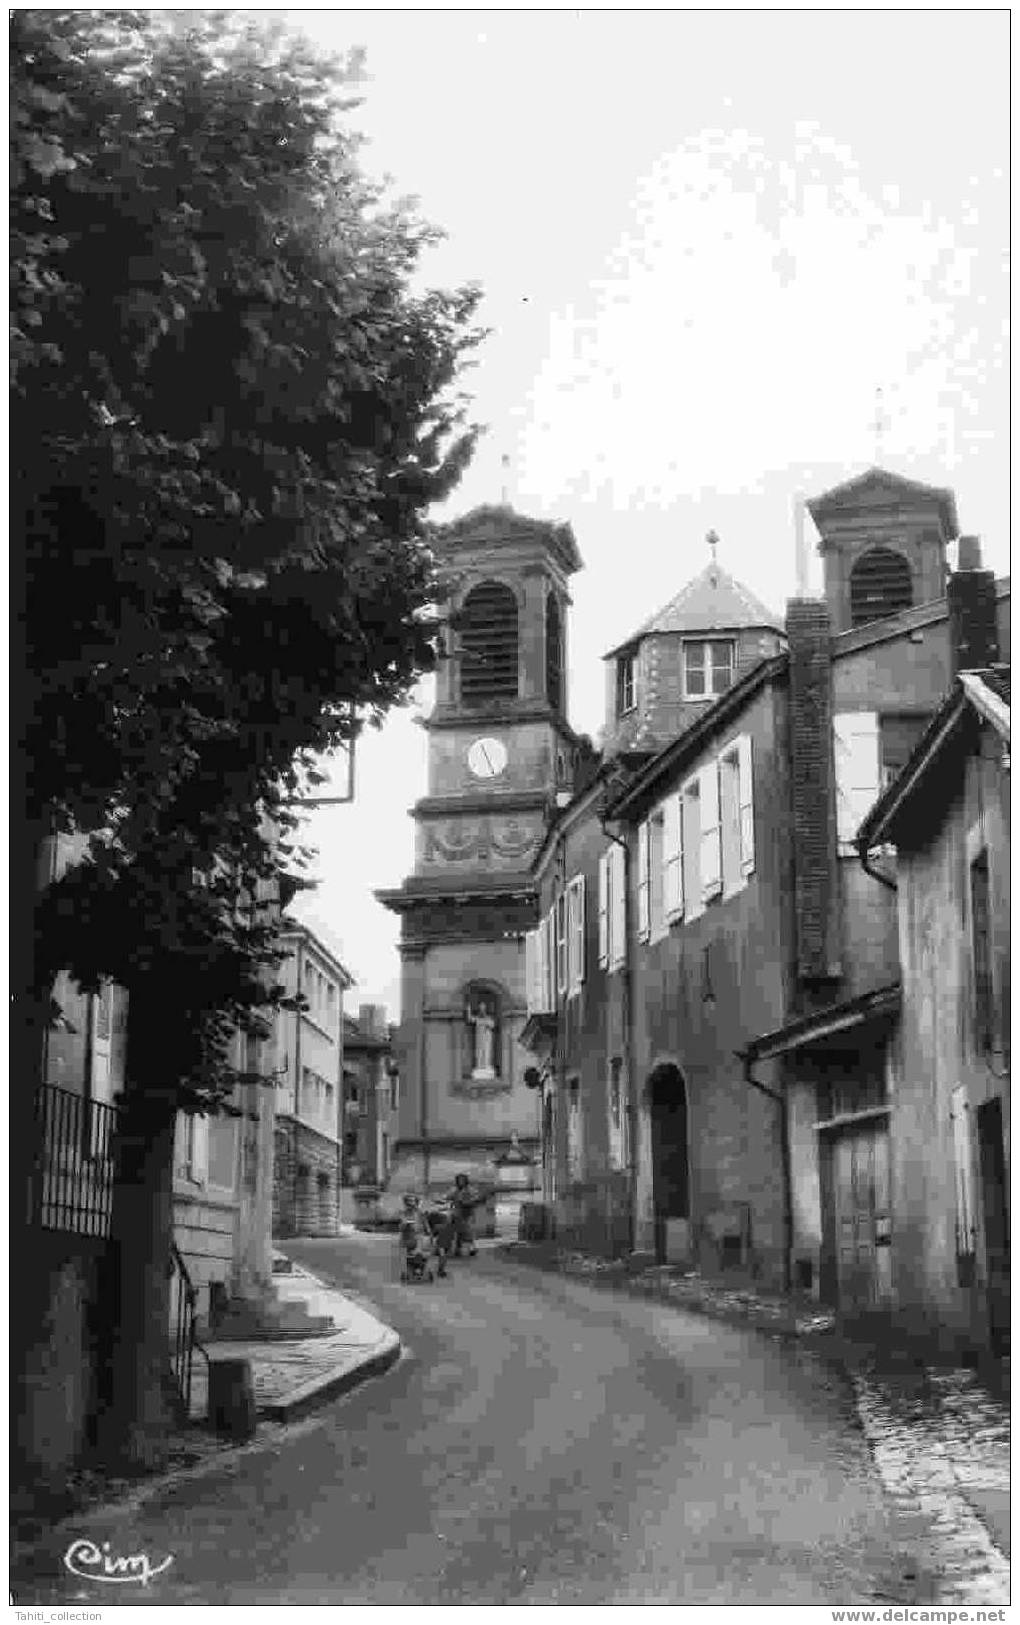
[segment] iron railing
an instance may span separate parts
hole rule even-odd
[[[171,1361],[175,1385],[184,1421],[190,1416],[194,1352],[198,1349],[199,1353],[205,1354],[196,1336],[197,1302],[198,1294],[192,1282],[184,1259],[175,1243],[171,1241],[170,1270],[171,1275],[170,1298]]]
[[[105,1239],[110,1233],[114,1186],[113,1139],[119,1108],[47,1084],[39,1087],[35,1107],[39,1126],[39,1150],[32,1190],[33,1220],[44,1228]]]

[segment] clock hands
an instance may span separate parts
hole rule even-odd
[[[487,771],[490,775],[494,774],[496,770],[489,756],[485,745],[481,743],[479,750],[486,767]]]

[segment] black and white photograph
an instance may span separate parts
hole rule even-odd
[[[1010,1601],[1010,13],[1008,9],[287,9],[16,6],[9,11],[11,708],[11,1618],[101,1622],[112,1609],[374,1610],[672,1607],[690,1618],[1005,1622]]]

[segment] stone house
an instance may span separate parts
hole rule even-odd
[[[953,1349],[1009,1351],[1009,1064],[1010,1036],[1009,667],[980,665],[982,654],[995,654],[972,635],[961,657],[974,668],[961,673],[911,755],[865,818],[857,842],[863,863],[892,869],[888,853],[893,846],[902,998],[896,1071],[889,1101],[890,1199],[890,1295],[897,1322],[909,1331],[933,1335]]]
[[[343,1049],[344,1045],[343,995],[354,982],[335,951],[326,944],[321,933],[305,925],[295,925],[280,939],[287,954],[279,973],[287,997],[301,995],[302,1009],[280,1009],[275,1015],[274,1049],[276,1078],[272,1229],[274,1236],[336,1235],[341,1218]]]
[[[362,1003],[357,1018],[344,1016],[343,1115],[344,1189],[354,1194],[350,1217],[358,1207],[370,1206],[380,1191],[386,1188],[391,1173],[399,1100],[399,1074],[394,1057],[395,1029],[387,1023],[385,1007]]]
[[[946,552],[957,531],[952,494],[872,469],[812,503],[825,568],[826,601],[794,600],[781,637],[767,612],[754,611],[753,636],[775,636],[774,650],[741,674],[734,658],[729,688],[692,713],[673,741],[644,758],[621,751],[603,767],[603,787],[572,799],[548,834],[535,867],[541,925],[530,938],[532,1016],[525,1031],[544,1083],[546,1194],[568,1232],[622,1251],[625,1228],[601,1191],[617,1077],[629,1091],[629,1167],[631,1247],[707,1269],[728,1268],[774,1284],[788,1280],[851,1311],[876,1307],[887,1297],[888,1143],[885,1131],[900,991],[894,895],[885,881],[861,869],[853,842],[858,825],[886,781],[900,769],[947,688],[953,667]],[[584,979],[606,972],[599,995],[570,992],[570,943],[582,919]],[[1009,586],[993,586],[990,602],[1003,632]],[[686,703],[684,663],[672,667],[676,705]],[[618,747],[613,684],[607,742]]]

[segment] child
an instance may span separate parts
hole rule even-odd
[[[405,1252],[407,1265],[422,1268],[434,1250],[432,1233],[425,1220],[419,1205],[418,1197],[412,1193],[406,1193],[403,1199],[404,1212],[401,1227],[401,1242]],[[447,1274],[444,1254],[438,1254],[438,1273],[442,1278]]]

